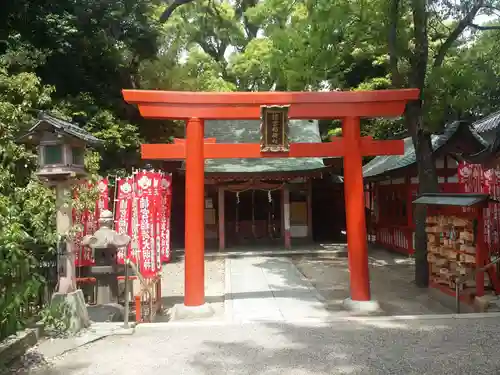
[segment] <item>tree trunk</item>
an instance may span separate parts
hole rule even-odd
[[[432,151],[431,134],[424,131],[423,120],[423,110],[421,102],[417,101],[408,104],[405,115],[405,120],[407,127],[411,134],[415,150],[417,170],[419,181],[419,194],[426,193],[435,193],[439,191],[435,162]],[[414,218],[415,226],[415,282],[417,286],[423,288],[428,287],[429,277],[429,271],[427,259],[427,238],[425,230],[426,212],[425,206],[418,204],[415,208]]]

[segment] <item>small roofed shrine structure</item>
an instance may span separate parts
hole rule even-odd
[[[414,250],[414,230],[413,213],[414,207],[412,203],[418,195],[418,178],[414,146],[411,138],[407,136],[404,140],[404,155],[378,156],[363,166],[363,173],[367,194],[367,205],[372,216],[372,226],[369,230],[374,236],[375,242],[389,249],[405,254],[412,254]],[[457,121],[447,125],[441,134],[432,135],[432,145],[438,176],[439,186],[442,193],[457,193],[464,192],[463,184],[459,182],[458,168],[460,154],[472,154],[483,150],[487,145],[486,141],[475,132],[468,122]]]
[[[141,115],[148,118],[165,119],[180,119],[186,121],[186,139],[169,144],[142,144],[142,158],[150,160],[186,160],[185,200],[186,204],[185,237],[185,287],[184,306],[191,310],[198,306],[202,312],[210,308],[205,304],[204,289],[204,268],[206,208],[207,204],[205,190],[205,165],[212,167],[217,174],[217,163],[225,164],[224,159],[241,159],[244,164],[251,166],[247,159],[285,159],[306,158],[309,171],[314,171],[320,164],[316,158],[344,157],[344,183],[350,278],[350,298],[346,300],[346,307],[368,310],[376,305],[371,301],[367,250],[362,165],[362,156],[402,154],[403,149],[402,141],[375,141],[369,137],[360,137],[360,117],[401,116],[408,101],[418,99],[419,91],[414,89],[357,92],[255,92],[221,93],[146,91],[136,90],[123,90],[125,101],[138,105]],[[289,120],[307,120],[300,124],[305,127],[310,119],[342,119],[343,137],[325,143],[297,141],[289,127]],[[255,120],[247,124],[260,132],[259,142],[247,143],[228,143],[206,138],[205,128],[210,128],[212,120]],[[290,231],[290,203],[284,192],[283,222],[285,234]],[[226,184],[223,191],[233,187]],[[269,190],[275,186],[262,186]],[[214,159],[223,159],[216,162],[208,161]],[[218,170],[220,174],[225,167]]]
[[[484,210],[487,209],[492,200],[488,194],[468,193],[438,193],[420,195],[412,204],[425,205],[427,209],[426,228],[428,242],[427,247],[427,257],[429,264],[429,282],[430,286],[456,298],[459,309],[461,300],[467,303],[472,303],[475,297],[481,297],[485,295],[485,291],[491,291],[495,294],[500,294],[500,282],[495,267],[490,267],[492,259],[489,253],[484,234]],[[488,274],[488,281],[484,276]]]
[[[492,144],[498,140],[498,130],[500,126],[500,111],[497,111],[473,123],[472,127],[476,133],[480,135],[488,144]]]
[[[325,166],[322,158],[244,158],[240,159],[205,159],[205,243],[208,248],[215,247],[220,250],[244,246],[264,246],[268,248],[282,247],[289,249],[295,244],[313,241],[313,217],[319,217],[321,213],[318,209],[313,213],[313,179],[319,180],[323,178],[333,182],[328,185],[342,194],[343,187],[339,176],[331,175],[332,169]],[[214,142],[228,144],[238,144],[259,143],[261,136],[259,120],[206,120],[205,125],[205,142]],[[311,143],[321,142],[317,120],[290,120],[288,134],[290,142]],[[176,226],[173,240],[180,244],[183,239],[185,210],[182,206],[183,196],[182,186],[185,175],[184,162],[174,179],[177,206],[173,215]],[[345,227],[345,220],[339,220],[339,216],[332,210],[329,215],[321,215],[336,229],[328,228],[338,236]],[[185,141],[177,138],[176,143]],[[329,239],[334,240],[336,236],[332,235]],[[345,212],[342,205],[340,211]],[[285,209],[289,217],[285,217]]]
[[[495,294],[500,293],[500,281],[494,267],[490,267],[500,254],[500,111],[471,124],[467,122],[455,122],[446,126],[442,134],[431,136],[439,181],[440,193],[417,196],[418,190],[414,148],[410,138],[405,139],[405,152],[403,156],[376,157],[363,168],[368,206],[376,224],[372,228],[376,242],[389,249],[406,254],[414,252],[414,236],[413,209],[416,204],[428,205],[426,228],[428,241],[427,254],[431,286],[457,298],[457,309],[460,301],[472,303],[471,296],[480,297],[491,292]],[[485,274],[489,276],[486,281]]]
[[[472,125],[475,131],[484,139],[488,142],[488,145],[480,151],[476,153],[467,153],[462,155],[463,159],[469,163],[482,165],[485,169],[500,167],[500,110],[476,122]]]

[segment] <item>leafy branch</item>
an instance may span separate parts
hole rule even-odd
[[[186,4],[193,2],[195,0],[174,0],[173,4],[169,4],[160,17],[160,22],[165,23],[172,15],[175,10],[179,7]]]

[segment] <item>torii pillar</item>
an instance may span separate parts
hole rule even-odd
[[[186,159],[186,211],[185,288],[184,307],[189,311],[198,311],[197,316],[208,311],[204,296],[204,159],[233,158],[344,157],[346,213],[350,283],[350,297],[344,302],[347,308],[365,312],[377,309],[378,305],[371,300],[368,262],[362,168],[362,156],[395,155],[404,153],[404,141],[375,141],[369,137],[360,137],[360,117],[394,117],[403,114],[407,101],[419,99],[419,90],[415,89],[393,90],[346,92],[246,92],[222,93],[178,92],[123,90],[125,101],[138,105],[141,115],[147,118],[168,119],[181,119],[186,121],[186,141],[172,144],[142,144],[142,159]],[[259,120],[263,111],[263,107],[287,106],[286,119],[343,119],[343,137],[335,139],[328,143],[293,143],[286,146],[274,143],[271,148],[277,146],[273,152],[263,148],[261,144],[221,144],[204,142],[204,120]],[[262,119],[264,129],[268,120]],[[287,136],[282,136],[283,143]]]

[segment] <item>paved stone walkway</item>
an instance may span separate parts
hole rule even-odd
[[[455,312],[441,303],[439,298],[433,298],[431,290],[417,288],[414,282],[414,260],[409,257],[389,252],[379,248],[370,247],[369,252],[369,269],[371,297],[381,305],[380,315],[413,315],[436,314],[450,314]],[[349,273],[347,253],[343,256],[339,254],[306,254],[291,257],[293,262],[303,275],[307,277],[327,302],[328,310],[336,316],[347,315],[342,303],[349,294]],[[447,296],[443,294],[441,300],[445,300]],[[450,297],[453,307],[455,301]],[[443,293],[434,293],[436,297]]]
[[[226,299],[225,303],[226,319],[230,321],[290,321],[300,319],[317,319],[328,318],[331,314],[325,309],[317,290],[300,273],[292,262],[288,258],[264,257],[245,257],[241,258],[226,258]]]

